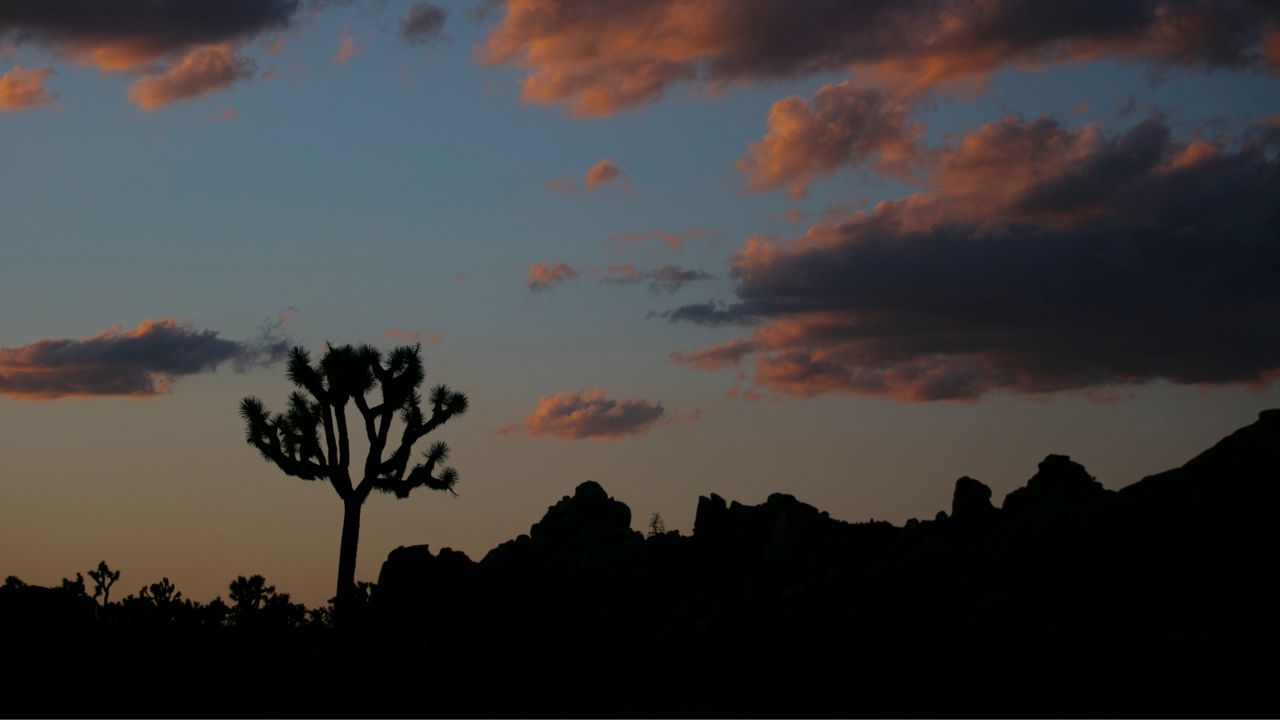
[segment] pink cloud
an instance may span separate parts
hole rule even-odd
[[[593,389],[581,392],[565,392],[540,398],[536,408],[521,424],[505,426],[498,431],[505,434],[521,431],[530,436],[547,436],[567,440],[581,440],[585,439],[612,440],[645,433],[667,415],[661,403],[651,403],[642,399],[616,400],[606,398],[602,390]]]
[[[574,192],[575,188],[571,179],[565,178],[555,178],[543,181],[543,187],[548,191],[558,195],[568,195]]]
[[[561,263],[532,263],[529,269],[526,282],[527,286],[531,291],[538,292],[549,289],[567,280],[578,277],[579,273],[567,264]]]
[[[363,49],[357,42],[356,37],[351,34],[349,26],[344,24],[339,40],[339,47],[331,62],[336,65],[344,65],[350,62]]]
[[[584,186],[589,189],[602,186],[623,179],[624,172],[612,159],[606,158],[601,160],[587,170],[584,176]]]
[[[918,139],[923,127],[906,121],[912,102],[910,98],[887,90],[857,87],[848,81],[821,87],[812,104],[796,95],[773,103],[767,119],[768,131],[762,140],[749,146],[747,155],[736,162],[736,169],[745,176],[747,192],[760,192],[786,187],[792,200],[805,197],[808,185],[818,178],[831,174],[841,166],[875,161],[878,173],[899,176],[907,174],[919,159]]]

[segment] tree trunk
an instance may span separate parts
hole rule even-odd
[[[355,575],[362,503],[358,498],[344,500],[344,519],[341,540],[337,585],[335,596],[334,622],[338,635],[349,638],[352,631],[355,619],[353,603],[355,588]]]

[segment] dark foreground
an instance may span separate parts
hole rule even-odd
[[[591,482],[554,505],[529,533],[496,547],[478,563],[449,549],[399,548],[390,555],[365,603],[346,672],[339,671],[326,612],[308,611],[250,579],[233,588],[230,603],[191,604],[163,583],[102,608],[73,580],[56,589],[24,586],[14,578],[0,592],[1,713],[5,715],[148,716],[402,715],[417,716],[916,716],[1280,716],[1280,694],[1276,694],[1280,411],[1270,411],[1186,464],[1113,493],[1065,456],[1048,456],[1028,483],[994,508],[984,484],[961,477],[948,513],[905,525],[840,522],[785,494],[753,507],[700,497],[693,536],[635,533],[628,508]]]

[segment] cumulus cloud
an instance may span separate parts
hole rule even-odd
[[[711,275],[701,270],[693,269],[686,269],[670,264],[654,269],[642,270],[629,263],[609,265],[601,282],[612,284],[634,284],[647,282],[652,293],[664,292],[673,293],[679,290],[687,283],[711,279]]]
[[[27,399],[45,400],[74,396],[152,396],[168,391],[179,377],[211,371],[228,361],[239,371],[276,362],[284,357],[290,344],[281,332],[288,321],[286,316],[263,327],[255,341],[242,342],[224,339],[215,331],[197,329],[169,318],[145,321],[129,331],[117,325],[100,334],[81,340],[64,339],[39,341],[28,345],[0,349],[0,394]]]
[[[439,40],[444,29],[446,18],[446,10],[426,1],[413,3],[407,16],[398,20],[400,35],[405,42],[415,45],[429,45]]]
[[[540,292],[551,288],[567,280],[578,277],[579,273],[569,265],[562,263],[534,263],[529,267],[526,284],[532,292]]]
[[[785,187],[792,199],[804,199],[809,184],[816,178],[830,174],[843,165],[865,163],[875,159],[877,172],[899,176],[909,173],[921,152],[918,141],[923,126],[906,121],[913,101],[906,96],[879,88],[860,88],[847,81],[822,87],[816,94],[812,104],[796,95],[773,103],[767,118],[768,132],[760,142],[750,144],[747,155],[737,161],[736,168],[745,176],[747,192],[759,192]]]
[[[500,2],[502,16],[476,52],[482,63],[515,66],[525,72],[520,95],[525,102],[541,104],[563,103],[576,116],[606,116],[656,100],[675,84],[694,81],[713,87],[861,67],[900,79],[915,90],[953,79],[980,76],[1007,63],[1023,66],[1078,60],[1113,58],[1195,68],[1225,68],[1264,71],[1280,66],[1280,42],[1275,31],[1280,10],[1272,3],[1242,1],[1213,3],[1182,0],[1115,0],[1108,2],[1046,4],[1024,0],[996,0],[980,3],[957,0],[815,0],[801,4],[786,0],[636,0],[629,2],[600,2],[596,0],[507,0]]]
[[[982,127],[938,154],[927,191],[814,225],[794,241],[752,237],[731,260],[738,301],[726,307],[695,305],[670,311],[669,318],[713,324],[752,320],[761,324],[747,337],[671,358],[702,370],[754,363],[754,385],[797,397],[839,393],[882,395],[917,401],[977,398],[989,393],[1045,393],[1125,386],[1161,380],[1179,383],[1259,383],[1275,377],[1280,364],[1280,337],[1273,328],[1280,309],[1280,161],[1263,125],[1234,142],[1176,141],[1164,120],[1155,116],[1115,135],[1093,126],[1069,128],[1050,118],[1008,118]]]
[[[9,112],[26,110],[50,106],[56,102],[57,96],[45,87],[45,81],[55,73],[48,67],[27,69],[16,65],[7,72],[0,76],[0,111]]]
[[[154,111],[171,103],[199,98],[227,88],[239,81],[251,77],[257,66],[249,59],[238,55],[230,46],[221,45],[194,48],[179,61],[157,74],[144,75],[129,85],[129,99],[143,109],[149,111]]]
[[[584,176],[584,186],[589,189],[605,185],[623,178],[623,171],[612,159],[606,158],[601,160],[587,170]]]
[[[651,403],[643,399],[615,400],[606,398],[600,388],[579,392],[566,392],[541,397],[535,409],[521,424],[504,428],[502,432],[522,431],[531,436],[548,436],[568,440],[596,439],[609,440],[646,433],[667,415],[661,403]]]

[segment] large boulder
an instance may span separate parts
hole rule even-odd
[[[485,556],[480,565],[487,573],[502,575],[533,575],[577,579],[598,578],[623,572],[640,562],[643,549],[643,536],[630,528],[631,512],[627,505],[610,497],[598,483],[588,480],[577,487],[573,496],[566,496],[549,508],[541,520],[533,525],[528,534],[501,544]]]
[[[1105,497],[1113,492],[1106,489],[1078,463],[1072,461],[1069,456],[1050,454],[1039,464],[1037,473],[1030,479],[1025,487],[1013,491],[1006,496],[1003,505],[1004,510],[1013,513],[1019,513],[1030,509],[1052,507]]]
[[[455,605],[459,599],[458,588],[466,585],[474,575],[476,564],[463,552],[445,548],[437,555],[432,553],[427,545],[400,546],[391,552],[381,568],[372,600],[379,613],[401,620],[417,617],[433,620],[458,613]]]
[[[991,502],[992,490],[980,481],[964,475],[956,481],[952,503],[952,517],[956,522],[968,524],[985,522],[998,512]]]

